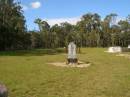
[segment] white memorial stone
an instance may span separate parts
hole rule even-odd
[[[70,42],[68,46],[68,59],[73,59],[77,58],[76,53],[76,44],[75,46],[74,42]]]
[[[122,52],[122,48],[120,46],[117,46],[113,47],[109,47],[108,50],[109,53],[118,53]]]
[[[130,49],[130,45],[128,45],[128,49]]]

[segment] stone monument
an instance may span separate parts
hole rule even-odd
[[[69,65],[70,64],[74,64],[78,63],[76,52],[76,44],[75,46],[74,42],[70,42],[68,46],[68,61],[67,59]]]
[[[121,53],[122,52],[122,48],[119,46],[115,46],[113,47],[109,47],[108,50],[109,53]]]
[[[130,49],[130,45],[128,45],[128,49]]]

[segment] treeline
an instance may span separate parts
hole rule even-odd
[[[81,17],[81,19],[76,25],[72,25],[66,22],[65,23],[61,23],[61,25],[55,24],[54,26],[50,27],[50,25],[45,21],[43,21],[40,19],[39,18],[35,20],[35,23],[38,24],[39,28],[39,32],[32,32],[31,34],[33,42],[31,43],[33,43],[32,47],[37,48],[37,47],[50,48],[64,47],[68,45],[69,42],[73,41],[80,47],[102,47],[117,46],[121,46],[125,47],[129,45],[130,43],[130,15],[127,16],[125,20],[121,20],[117,22],[119,23],[116,22],[117,16],[117,14],[112,13],[108,15],[102,21],[100,16],[96,13],[87,13]],[[39,44],[40,43],[42,44]]]
[[[75,25],[72,25],[66,22],[62,23],[61,24],[61,25],[56,24],[52,26],[51,26],[45,21],[39,18],[33,21],[39,26],[39,31],[27,31],[25,18],[24,18],[22,9],[19,3],[14,3],[13,1],[15,0],[6,0],[6,2],[2,1],[0,1],[0,50],[12,50],[21,49],[42,48],[56,48],[63,47],[67,46],[69,42],[74,41],[77,45],[79,47],[98,47],[119,46],[128,46],[130,43],[130,15],[127,16],[125,20],[120,20],[117,24],[116,20],[117,16],[118,15],[113,13],[108,15],[102,21],[100,15],[96,13],[88,13],[82,16],[80,21]]]

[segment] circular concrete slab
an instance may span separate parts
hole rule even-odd
[[[55,66],[64,67],[75,67],[82,68],[87,67],[91,65],[90,63],[87,63],[79,61],[78,64],[66,64],[66,62],[59,62],[47,63]]]

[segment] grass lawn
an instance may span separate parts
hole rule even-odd
[[[5,84],[8,87],[9,91],[9,97],[130,97],[130,60],[129,58],[121,57],[117,57],[116,54],[111,54],[104,52],[107,49],[99,48],[82,48],[82,53],[78,55],[79,59],[82,61],[88,61],[92,63],[92,65],[87,68],[76,68],[58,67],[51,65],[46,64],[49,62],[60,62],[65,61],[66,57],[62,49],[52,50],[43,50],[43,49],[28,51],[3,52],[0,52],[0,82]]]

